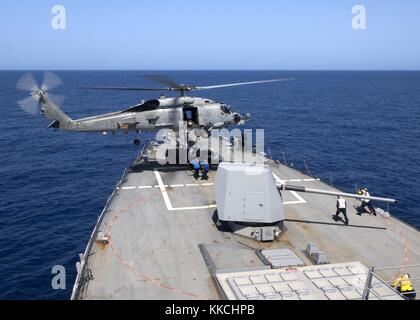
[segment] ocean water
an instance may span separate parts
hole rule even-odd
[[[275,158],[286,161],[303,170],[305,160],[312,174],[345,191],[353,192],[356,186],[367,186],[372,194],[398,198],[399,203],[390,207],[392,215],[420,228],[420,217],[418,209],[420,170],[420,72],[350,72],[238,71],[170,71],[165,73],[182,83],[202,85],[287,77],[293,77],[294,81],[203,91],[198,95],[226,102],[237,112],[253,114],[247,128],[264,128],[267,151]],[[25,71],[0,71],[0,291],[0,299],[68,299],[71,293],[78,254],[84,250],[97,218],[125,167],[129,165],[140,149],[132,144],[133,134],[108,135],[54,131],[46,128],[49,122],[38,116],[33,116],[23,112],[15,103],[26,94],[15,89],[16,83]],[[76,118],[118,110],[144,99],[153,98],[155,94],[134,92],[107,92],[81,90],[80,86],[116,85],[120,86],[151,85],[141,77],[152,72],[132,71],[56,71],[65,84],[53,91],[67,96],[63,108],[71,117]],[[66,266],[66,290],[53,290],[51,286],[51,268],[55,265]],[[43,73],[33,72],[40,81]]]

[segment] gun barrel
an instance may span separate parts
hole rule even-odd
[[[397,200],[389,198],[378,197],[370,196],[365,196],[356,194],[331,191],[318,189],[308,188],[300,186],[296,186],[283,184],[278,188],[281,190],[287,190],[291,191],[302,192],[318,194],[334,196],[340,196],[350,198],[362,199],[366,199],[384,202],[391,203],[397,203]]]

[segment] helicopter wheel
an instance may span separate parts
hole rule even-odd
[[[134,139],[134,145],[140,145],[141,142],[140,139],[136,139],[138,138]]]

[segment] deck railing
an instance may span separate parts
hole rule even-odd
[[[88,260],[94,259],[94,254],[89,254],[95,241],[97,236],[100,231],[99,228],[109,207],[110,201],[114,198],[116,191],[121,184],[122,184],[129,169],[130,168],[125,168],[121,177],[117,182],[116,186],[111,194],[108,198],[106,203],[101,213],[98,218],[95,226],[92,232],[86,248],[83,254],[80,254],[80,261],[75,265],[78,265],[76,278],[73,287],[71,296],[71,300],[76,299],[79,293],[80,289],[88,283],[92,276],[88,267]],[[135,161],[141,158],[143,154],[147,149],[150,144],[150,139],[143,147],[139,153]]]
[[[401,292],[396,288],[392,287],[392,285],[396,279],[401,276],[405,273],[410,273],[409,271],[414,269],[419,273],[420,268],[420,264],[412,264],[414,265],[401,266],[379,267],[374,267],[372,266],[369,270],[366,280],[363,296],[363,300],[369,300],[370,296],[372,295],[379,299],[378,295],[376,294],[372,285],[373,279],[377,279],[379,281],[383,284],[387,286],[397,294],[404,299],[408,299],[406,295],[419,292],[415,288],[420,285],[420,277],[414,277],[409,279],[413,286],[414,291],[408,292]],[[378,271],[388,271],[390,270],[399,270],[392,280],[386,281],[381,278],[378,274]],[[415,298],[418,299],[418,297]]]

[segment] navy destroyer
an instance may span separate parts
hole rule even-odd
[[[223,162],[211,169],[208,180],[195,180],[192,171],[185,165],[161,165],[156,157],[159,143],[152,140],[140,153],[135,162],[126,169],[99,218],[84,253],[77,264],[78,272],[71,298],[76,299],[300,299],[405,299],[403,295],[390,286],[393,281],[404,273],[409,272],[414,283],[419,276],[420,250],[420,235],[417,230],[382,211],[376,216],[366,214],[358,215],[356,209],[361,203],[350,194],[345,194],[314,177],[304,174],[261,153],[264,164]],[[340,221],[333,221],[332,216],[335,212],[335,195],[348,196],[350,224],[346,226]]]
[[[71,299],[220,299],[247,300],[251,299],[316,300],[408,299],[408,295],[392,284],[403,275],[408,274],[416,287],[420,274],[420,234],[417,230],[392,216],[386,211],[378,209],[378,215],[359,214],[360,200],[396,203],[393,199],[341,192],[317,178],[298,171],[265,155],[264,145],[252,149],[252,140],[240,131],[214,136],[214,131],[220,132],[230,126],[243,124],[251,118],[249,114],[241,115],[223,103],[204,98],[186,95],[190,91],[291,80],[277,79],[207,86],[182,85],[161,76],[151,78],[167,86],[163,88],[146,88],[94,87],[103,90],[164,90],[180,92],[179,97],[154,99],[111,113],[75,120],[63,112],[58,104],[59,98],[47,92],[61,83],[57,76],[46,72],[43,85],[38,86],[31,75],[23,76],[17,88],[29,91],[31,96],[18,102],[23,110],[33,113],[40,112],[52,121],[49,127],[63,130],[109,132],[136,132],[134,143],[139,146],[141,131],[160,130],[162,137],[146,143],[136,159],[124,172],[98,219],[84,253],[80,255]],[[335,214],[337,197],[346,198],[350,224],[344,224]],[[190,164],[212,166],[205,179],[197,179],[198,172],[192,172]],[[166,161],[172,156],[176,161]]]

